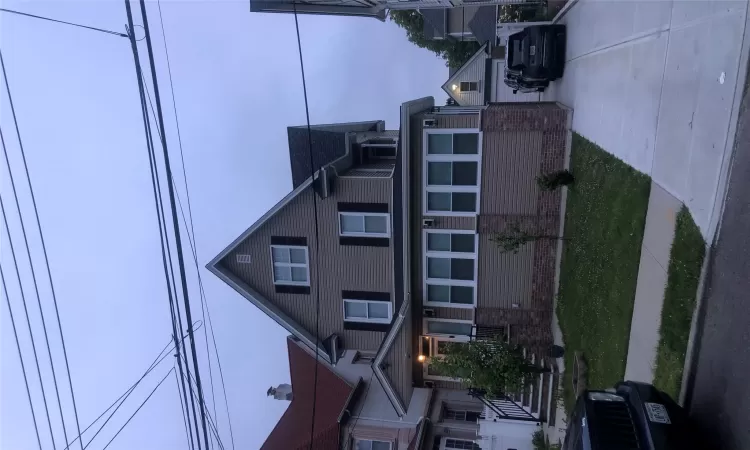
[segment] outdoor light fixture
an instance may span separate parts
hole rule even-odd
[[[420,354],[418,357],[418,361],[420,362],[424,362],[426,358],[425,359],[425,355]]]
[[[455,84],[452,85],[452,90],[454,90],[454,91],[458,89],[458,86]]]

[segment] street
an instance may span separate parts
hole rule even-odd
[[[747,109],[749,99],[746,87],[737,131],[735,153],[724,211],[709,265],[702,308],[699,314],[696,353],[692,370],[692,377],[688,380],[686,404],[692,417],[708,440],[708,445],[712,448],[732,450],[750,449],[750,388],[745,377],[750,371],[750,246],[750,128],[750,118]]]

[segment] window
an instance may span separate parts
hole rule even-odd
[[[480,180],[480,133],[463,130],[451,130],[440,129],[425,131],[425,161],[424,168],[425,190],[425,214],[454,215],[475,215],[478,211],[478,207]]]
[[[461,82],[460,83],[460,89],[462,92],[471,91],[477,91],[478,89],[478,82],[469,82],[463,81]]]
[[[471,307],[475,304],[477,240],[475,232],[466,230],[449,230],[435,231],[425,230],[425,259],[424,263],[425,273],[425,281],[424,290],[427,306]]]
[[[446,407],[443,412],[443,419],[445,420],[462,421],[467,422],[476,423],[480,416],[480,412],[472,411],[461,410],[457,410],[451,409]]]
[[[349,299],[344,299],[344,320],[354,322],[376,323],[387,324],[391,322],[392,311],[390,301],[380,301]]]
[[[355,450],[391,450],[391,442],[373,440],[361,439],[355,439]]]
[[[388,213],[372,213],[350,212],[339,212],[340,236],[347,236],[376,237],[390,237],[390,217]]]
[[[293,246],[271,245],[271,251],[273,270],[274,284],[288,285],[309,286],[309,264],[308,251],[307,247],[301,246]]]
[[[469,440],[448,438],[443,438],[444,440],[441,449],[450,450],[478,450],[481,448],[473,441]]]

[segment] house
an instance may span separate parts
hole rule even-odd
[[[482,43],[488,42],[492,44],[496,44],[498,12],[498,5],[479,6],[466,5],[464,6],[421,9],[420,14],[424,17],[423,34],[425,38],[439,40],[447,39],[472,40]]]
[[[551,337],[556,243],[541,240],[527,244],[516,254],[502,253],[492,241],[493,234],[515,225],[547,235],[559,232],[561,193],[541,191],[534,180],[537,175],[562,168],[572,112],[556,103],[525,103],[435,107],[432,97],[405,102],[401,107],[399,130],[386,129],[383,120],[287,128],[294,189],[225,248],[206,267],[289,332],[293,343],[360,392],[345,408],[351,419],[338,423],[340,432],[338,448],[347,449],[530,449],[531,434],[543,422],[554,423],[551,404],[558,374],[548,373],[527,391],[500,398],[485,398],[458,381],[430,370],[430,360],[441,355],[445,343],[498,337],[523,346],[529,358],[537,364],[554,367],[554,362],[545,356]]]
[[[542,94],[538,92],[524,93],[513,93],[513,89],[504,83],[506,62],[505,44],[493,47],[486,43],[459,68],[449,75],[448,80],[442,85],[442,89],[460,106],[477,106],[499,102],[539,102]]]
[[[400,0],[310,0],[303,2],[296,2],[292,0],[250,0],[250,12],[291,13],[295,11],[300,14],[316,14],[349,16],[372,17],[384,21],[388,10],[406,9],[408,10],[437,8],[442,9],[466,5],[472,7],[491,5],[531,3],[540,3],[536,0],[412,0],[408,1]]]
[[[296,341],[290,338],[287,342],[291,384],[268,389],[268,396],[273,395],[277,400],[288,401],[290,404],[262,446],[260,450],[297,449],[309,449],[324,450],[338,447],[341,428],[349,418],[348,409],[361,391],[361,379],[352,383],[333,372],[329,367],[318,361]],[[317,379],[312,375],[316,370],[317,365]],[[313,424],[313,413],[316,417]],[[311,434],[311,428],[314,424],[314,429]]]

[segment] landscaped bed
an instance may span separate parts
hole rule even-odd
[[[701,270],[705,254],[705,241],[687,209],[684,205],[677,217],[675,235],[670,254],[667,284],[661,318],[660,341],[658,346],[653,384],[670,395],[676,400],[681,386],[684,362]]]
[[[574,351],[582,352],[588,366],[587,381],[590,388],[607,388],[622,380],[625,370],[637,277],[650,188],[650,178],[632,168],[579,135],[574,133],[570,168],[576,179],[568,191],[565,224],[565,240],[560,277],[560,286],[557,311],[566,346],[566,368],[573,367]],[[569,412],[575,401],[570,370],[565,370],[564,393],[566,408]]]

